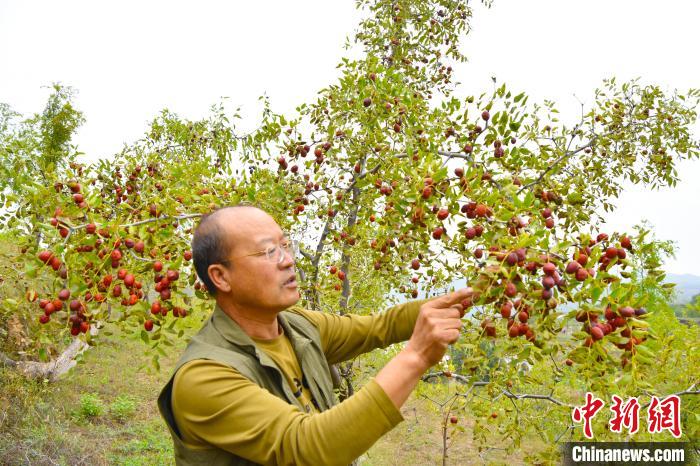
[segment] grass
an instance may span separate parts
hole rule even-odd
[[[155,399],[170,375],[171,369],[184,347],[184,340],[171,349],[167,357],[161,358],[161,372],[150,369],[150,355],[144,354],[145,348],[141,340],[117,339],[118,330],[112,329],[116,336],[85,353],[84,360],[59,381],[51,384],[27,380],[10,370],[0,368],[0,465],[169,465],[174,463],[171,438],[158,412]],[[414,393],[402,409],[405,421],[377,442],[359,461],[366,466],[397,464],[410,465],[442,464],[442,432],[440,415],[432,403]],[[457,428],[451,428],[448,464],[465,464],[484,463],[483,459],[471,443],[469,419],[461,419]],[[435,396],[444,398],[450,387],[437,384],[426,388]],[[497,451],[489,451],[486,457],[490,463],[501,464],[506,458]],[[365,367],[366,377],[375,375],[378,369]],[[507,459],[510,464],[521,463]]]
[[[0,464],[77,465],[165,465],[174,463],[170,435],[158,412],[155,400],[159,392],[167,381],[172,367],[184,347],[184,341],[172,348],[169,355],[161,359],[162,368],[159,373],[149,368],[150,356],[145,354],[145,347],[140,340],[111,338],[85,353],[84,360],[58,382],[50,384],[28,380],[8,369],[0,369]]]
[[[83,361],[57,382],[51,384],[28,380],[11,370],[0,367],[0,465],[174,465],[172,441],[155,403],[157,396],[169,377],[172,368],[185,346],[184,339],[168,349],[167,355],[160,360],[161,372],[156,372],[150,365],[151,357],[140,340],[119,338],[117,329],[110,329],[116,334],[85,353]],[[359,464],[365,466],[442,464],[443,433],[441,415],[436,405],[425,396],[435,400],[446,400],[458,387],[453,382],[420,384],[401,410],[405,420],[378,441],[360,459]],[[508,423],[509,413],[486,401],[480,412],[473,411],[478,406],[456,413],[459,418],[457,425],[448,425],[448,465],[467,464],[525,464],[538,453],[552,447],[533,431],[508,454],[504,447],[513,447],[513,441],[503,429]],[[358,365],[362,376],[354,385],[358,390],[385,365],[393,354],[376,351],[361,358]],[[535,422],[540,423],[542,413],[552,409],[545,401],[536,406],[532,400],[520,407],[532,406]],[[479,451],[476,438],[486,438],[487,449]],[[489,419],[489,413],[499,412],[497,419]],[[487,420],[479,425],[474,421],[477,417]],[[545,424],[550,426],[554,420],[550,419]],[[542,460],[539,464],[551,464]]]
[[[360,459],[359,464],[363,466],[408,465],[442,465],[443,447],[443,418],[436,405],[431,401],[421,396],[422,392],[432,399],[445,400],[455,391],[456,384],[452,382],[448,384],[439,383],[422,385],[414,392],[400,410],[405,420],[379,440]],[[492,447],[480,450],[473,440],[474,421],[465,414],[454,413],[458,415],[457,425],[448,424],[446,465],[484,464],[503,465],[521,465],[528,464],[523,458],[524,454],[535,452],[543,446],[541,441],[533,436],[516,454],[507,454],[501,446],[505,444],[497,433],[497,421],[492,421]]]
[[[382,438],[363,456],[361,464],[365,466],[392,465],[403,465],[410,464],[417,465],[442,464],[442,418],[429,401],[412,395],[405,405],[400,409],[406,420]],[[464,418],[460,424],[465,430],[454,428],[450,425],[448,443],[448,464],[471,464],[484,463],[473,446],[468,434],[470,423],[464,424]]]

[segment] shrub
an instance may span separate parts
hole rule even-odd
[[[104,411],[104,407],[103,403],[98,394],[94,393],[82,395],[80,401],[80,415],[84,417],[97,417],[101,415]]]
[[[115,419],[122,422],[131,417],[132,417],[135,412],[136,407],[136,403],[134,399],[127,395],[120,395],[111,403],[109,408],[110,412]]]

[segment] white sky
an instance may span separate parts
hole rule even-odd
[[[90,158],[107,157],[143,134],[149,121],[165,106],[190,120],[201,117],[224,95],[234,104],[241,106],[251,128],[258,112],[257,97],[264,93],[270,96],[274,110],[290,114],[297,104],[312,100],[319,89],[334,81],[345,38],[359,22],[354,0],[340,1],[155,1],[123,1],[109,5],[93,1],[0,1],[0,100],[23,114],[41,110],[49,91],[40,87],[58,81],[78,89],[77,105],[87,117],[76,142]],[[564,121],[573,121],[580,113],[580,101],[590,105],[594,89],[613,74],[622,80],[640,76],[644,82],[661,84],[665,89],[700,87],[700,71],[696,53],[700,42],[700,3],[692,1],[602,0],[572,1],[549,0],[496,0],[491,10],[476,6],[471,36],[462,43],[471,62],[454,70],[466,93],[475,94],[492,90],[491,75],[515,90],[527,91],[532,102],[547,98],[557,101]],[[653,223],[658,238],[677,241],[678,258],[667,263],[668,272],[699,274],[700,252],[696,239],[700,226],[700,160],[680,165],[681,180],[675,189],[652,192],[640,187],[630,188],[618,202],[606,230],[628,230],[644,217]],[[696,125],[695,136],[700,138],[700,125]]]

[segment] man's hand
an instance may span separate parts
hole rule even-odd
[[[375,379],[398,409],[403,405],[425,371],[440,361],[444,355],[448,345],[457,341],[462,327],[461,318],[464,314],[462,302],[466,300],[470,302],[476,299],[477,293],[470,288],[466,288],[435,298],[422,304],[412,335],[406,347],[387,364],[379,373]]]
[[[439,362],[446,352],[448,345],[458,340],[462,326],[461,318],[464,314],[462,301],[474,299],[475,291],[468,287],[435,298],[422,305],[411,337],[404,351],[417,357],[426,370]]]

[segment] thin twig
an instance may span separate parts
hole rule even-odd
[[[172,219],[181,220],[200,217],[204,215],[203,213],[196,213],[194,214],[185,214],[173,216],[162,216],[139,221],[130,224],[126,224],[120,225],[120,228],[124,228],[131,227],[154,222]],[[86,228],[88,224],[84,224],[68,228],[71,231]]]
[[[700,394],[700,390],[696,390],[697,384],[696,382],[687,389],[679,392],[668,394],[662,398],[665,398],[669,396],[673,396],[696,395]],[[651,401],[641,406],[642,409],[647,408],[651,403]]]

